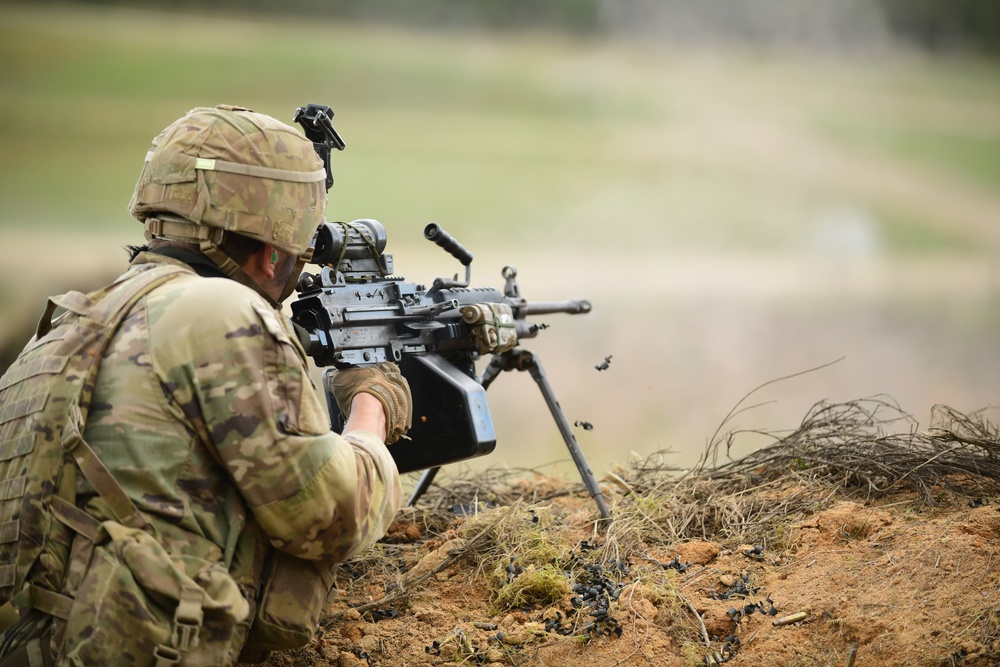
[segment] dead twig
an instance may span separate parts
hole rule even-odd
[[[396,603],[409,597],[423,583],[440,572],[446,570],[457,562],[474,554],[486,542],[489,535],[519,507],[519,502],[505,509],[492,521],[474,536],[466,541],[462,548],[449,553],[448,557],[433,568],[414,577],[406,577],[400,583],[397,590],[376,601],[350,608],[362,614],[375,609]],[[341,619],[348,610],[325,615],[321,622],[321,627],[328,628]]]

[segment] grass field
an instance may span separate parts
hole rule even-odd
[[[191,106],[241,103],[290,122],[295,107],[310,102],[330,104],[348,149],[335,157],[330,219],[377,218],[387,225],[398,272],[419,282],[458,270],[452,260],[420,239],[426,221],[437,221],[474,252],[473,281],[499,285],[502,264],[516,263],[528,298],[591,297],[596,311],[585,318],[558,318],[536,343],[570,419],[595,423],[580,439],[598,470],[629,455],[673,448],[679,465],[696,454],[732,405],[757,384],[845,357],[832,367],[769,387],[759,398],[777,401],[740,417],[742,426],[791,427],[814,400],[889,393],[920,417],[937,401],[968,411],[995,402],[1000,389],[995,262],[1000,242],[1000,63],[891,52],[839,56],[673,49],[666,45],[575,40],[553,35],[432,34],[370,26],[113,10],[0,5],[0,230],[9,259],[3,269],[1,336],[17,337],[43,294],[120,268],[124,256],[113,246],[138,240],[141,228],[124,211],[151,137]],[[530,465],[567,458],[528,377],[497,382],[493,413],[503,442],[490,462]],[[609,372],[597,374],[592,365],[612,353]]]

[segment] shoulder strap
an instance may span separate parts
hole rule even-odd
[[[121,323],[138,300],[166,281],[189,273],[186,269],[172,265],[160,265],[126,278],[90,295],[73,292],[50,299],[46,311],[51,327],[52,304],[66,308],[78,314],[95,336],[86,349],[90,362],[76,399],[70,404],[62,439],[63,449],[73,457],[85,477],[122,523],[131,527],[143,528],[147,521],[84,438],[83,433],[101,360],[107,347]],[[40,322],[39,331],[43,328]]]

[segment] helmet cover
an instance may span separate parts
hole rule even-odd
[[[161,214],[173,214],[193,223],[232,232],[259,240],[288,254],[301,257],[309,248],[315,232],[326,215],[325,166],[310,141],[295,128],[271,117],[240,107],[220,105],[214,108],[195,108],[166,128],[154,139],[129,206],[130,213],[141,222]]]

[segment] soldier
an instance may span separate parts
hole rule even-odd
[[[324,219],[326,171],[311,142],[289,125],[241,107],[195,108],[155,137],[128,210],[144,224],[148,245],[134,250],[129,270],[107,287],[87,295],[75,292],[52,298],[32,340],[0,381],[0,602],[10,625],[0,641],[0,667],[66,665],[221,665],[264,660],[270,651],[302,646],[312,638],[334,584],[333,566],[379,540],[403,502],[399,474],[386,446],[407,432],[411,420],[410,389],[394,364],[337,372],[330,388],[348,420],[343,435],[334,434],[309,378],[306,356],[290,322],[278,311],[311,253],[312,236]]]

